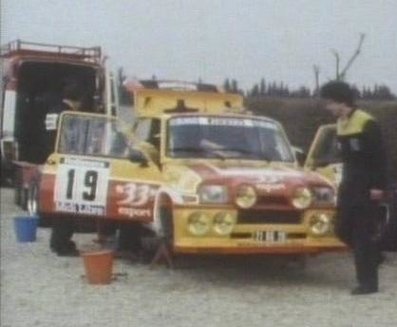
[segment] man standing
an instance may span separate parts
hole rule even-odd
[[[47,146],[49,153],[53,152],[58,125],[59,115],[64,111],[76,111],[80,110],[83,94],[79,85],[75,82],[70,82],[64,87],[62,95],[63,97],[61,102],[53,107],[46,115],[45,124],[47,135]],[[71,240],[74,230],[74,221],[65,217],[61,217],[54,220],[51,233],[50,242],[50,248],[60,256],[78,256],[79,252],[77,251],[75,243]]]
[[[358,286],[352,290],[352,295],[368,294],[378,292],[378,269],[380,254],[376,239],[377,211],[380,202],[383,198],[386,187],[386,162],[381,133],[379,126],[372,116],[359,109],[355,106],[353,89],[346,83],[341,81],[331,81],[322,86],[320,93],[322,98],[326,99],[326,107],[337,119],[337,130],[338,146],[341,153],[343,165],[343,176],[338,192],[338,217],[336,227],[336,232],[339,238],[353,249]]]

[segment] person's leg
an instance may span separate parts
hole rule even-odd
[[[353,245],[357,280],[359,285],[358,288],[353,291],[353,294],[366,294],[373,293],[378,291],[378,273],[379,249],[375,237],[376,228],[375,224],[374,209],[370,204],[362,207],[357,207],[352,213],[352,217],[354,221],[354,226]]]
[[[118,244],[118,251],[125,251],[130,252],[138,255],[142,248],[141,240],[142,230],[142,225],[135,223],[124,223],[120,225]]]
[[[353,226],[351,216],[351,210],[353,209],[347,206],[341,206],[337,208],[337,213],[335,231],[338,238],[344,243],[350,247],[354,246],[353,245]]]
[[[54,221],[51,233],[50,240],[50,248],[59,255],[78,255],[78,251],[77,251],[75,243],[71,239],[73,235],[74,229],[74,222],[71,220],[63,218],[60,218]]]

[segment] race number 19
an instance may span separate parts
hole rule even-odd
[[[88,170],[85,174],[83,186],[87,188],[82,194],[83,200],[90,201],[94,201],[96,197],[98,177],[98,171]],[[73,168],[68,171],[67,178],[67,184],[66,197],[69,201],[73,199],[73,192],[75,181],[76,170]]]
[[[107,190],[107,185],[109,174],[109,169],[104,167],[86,167],[67,165],[66,164],[59,167],[56,180],[55,199],[56,201],[73,203],[104,205],[106,204]]]

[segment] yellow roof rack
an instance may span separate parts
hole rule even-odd
[[[212,113],[212,114],[230,112],[237,113],[241,113],[243,109],[243,97],[239,94],[226,93],[220,88],[210,84],[195,83],[174,81],[135,81],[126,83],[127,89],[134,94],[134,106],[135,114],[139,117],[149,117],[158,116],[169,113],[197,112]]]

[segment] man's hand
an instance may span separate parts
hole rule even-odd
[[[384,199],[384,191],[379,189],[370,189],[370,199],[376,201],[380,201]]]

